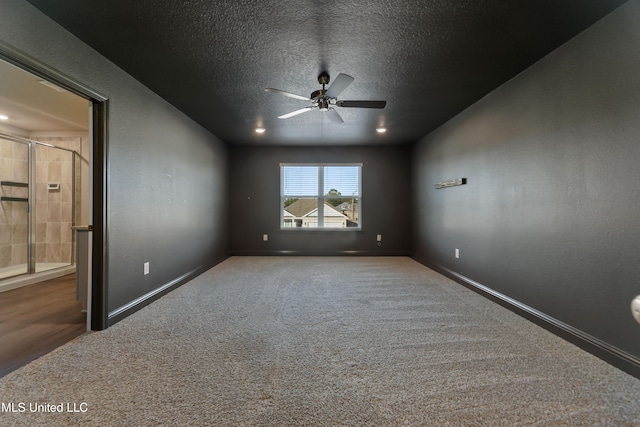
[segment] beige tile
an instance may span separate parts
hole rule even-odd
[[[15,224],[12,228],[12,244],[28,244],[28,224]]]
[[[28,152],[29,149],[27,144],[15,143],[14,144],[14,151],[13,155],[14,159],[28,160],[29,155]]]
[[[3,223],[5,224],[0,224],[0,245],[8,245],[12,243],[12,236],[13,228],[11,224],[9,224]]]
[[[12,220],[13,224],[28,224],[27,203],[21,202],[12,202],[13,215]]]
[[[14,174],[14,163],[13,159],[1,157],[0,160],[0,179],[3,180],[15,181]]]
[[[36,226],[36,243],[46,243],[47,233],[47,224],[45,223],[38,223]]]
[[[36,161],[40,161],[47,162],[49,158],[49,148],[41,145],[36,145]]]
[[[48,189],[47,191],[48,195],[47,198],[48,202],[60,203],[61,199],[61,192],[59,188],[58,190],[52,189]]]
[[[13,203],[11,202],[0,202],[0,224],[10,224],[12,221],[12,217],[13,211],[12,207],[11,207]]]
[[[46,262],[61,262],[61,244],[59,243],[47,243],[46,246]]]
[[[62,243],[61,246],[60,255],[61,259],[60,257],[61,262],[66,262],[71,263],[72,246],[71,243]]]
[[[49,161],[58,162],[62,161],[66,158],[67,152],[65,151],[52,148],[49,148]],[[55,144],[58,141],[54,141]]]
[[[46,262],[47,258],[46,253],[46,243],[40,243],[36,244],[36,262],[39,263]]]
[[[7,267],[12,265],[11,258],[11,245],[0,245],[0,267]]]
[[[62,184],[61,185],[61,202],[72,202],[73,198],[72,186],[71,183],[64,183]]]
[[[36,161],[36,182],[39,183],[46,183],[48,180],[48,165],[49,165],[48,161],[43,161],[40,160]]]
[[[46,240],[47,244],[57,244],[61,243],[60,223],[46,223]]]
[[[36,202],[47,202],[48,198],[48,194],[47,185],[45,182],[40,182],[36,183]]]
[[[27,246],[28,245],[24,244],[11,245],[11,259],[13,265],[26,263],[27,259]]]
[[[4,139],[0,139],[0,157],[9,158],[13,158],[14,147],[13,147],[15,143],[11,141]]]
[[[19,182],[28,183],[29,181],[29,166],[27,161],[14,160],[13,171],[14,176],[14,180]]]
[[[46,202],[40,202],[36,203],[36,209],[35,213],[36,217],[36,222],[39,223],[45,223],[47,222],[48,214],[48,203]]]
[[[57,222],[61,222],[61,203],[48,203],[47,217],[47,221],[46,222],[50,223]]]
[[[72,143],[69,147],[71,149],[75,150],[76,152],[80,152],[82,151],[83,143],[83,138],[81,137],[74,137],[70,139]]]
[[[73,177],[73,164],[70,160],[66,160],[61,162],[61,182],[64,183],[72,183]]]
[[[58,183],[61,181],[61,177],[62,165],[61,161],[51,161],[48,166],[48,182],[53,182]]]
[[[47,244],[45,245],[46,249],[46,254],[45,261],[43,262],[49,263],[56,262],[59,257],[59,244]]]
[[[60,228],[61,242],[64,243],[71,243],[73,240],[73,231],[71,228],[71,223],[64,223],[64,222],[60,224]]]
[[[68,202],[70,203],[61,203],[61,221],[64,222],[71,222],[73,221],[72,212],[73,214],[72,203]]]

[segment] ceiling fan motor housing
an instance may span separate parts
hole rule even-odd
[[[317,104],[320,111],[328,111],[330,102],[330,99],[326,95],[326,90],[324,89],[313,91],[310,97],[313,102]]]
[[[329,102],[327,98],[322,98],[318,99],[318,106],[320,111],[328,111],[329,109]]]
[[[326,72],[322,72],[318,77],[318,82],[323,85],[329,84],[330,79],[330,75],[325,71]]]
[[[310,97],[313,102],[317,104],[320,111],[328,111],[329,107],[329,98],[326,97],[326,90],[322,89],[312,92],[312,93]]]

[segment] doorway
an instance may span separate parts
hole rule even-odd
[[[59,275],[75,272],[77,244],[72,228],[86,220],[89,204],[87,187],[89,182],[83,182],[83,171],[87,170],[89,162],[82,154],[83,138],[79,136],[47,137],[36,137],[32,140],[7,134],[0,129],[0,249],[0,291],[18,287],[23,283],[29,284],[35,281],[33,277],[24,275],[37,275],[43,279],[52,274],[41,274],[54,271]]]
[[[106,207],[106,121],[107,99],[52,69],[0,42],[0,76],[3,82],[0,92],[0,173],[3,216],[11,223],[0,224],[0,300],[4,295],[33,295],[30,291],[40,284],[51,286],[52,280],[73,281],[73,300],[70,306],[80,307],[84,321],[81,330],[100,330],[107,327],[106,293],[104,275],[105,256],[103,251]],[[87,304],[80,304],[75,300],[82,297],[76,288],[76,273],[85,275],[84,288]],[[85,247],[79,248],[77,234],[84,234]],[[70,293],[66,284],[65,289],[59,296]],[[77,265],[84,259],[83,269]]]

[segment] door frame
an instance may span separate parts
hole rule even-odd
[[[71,78],[23,52],[5,43],[0,40],[0,59],[63,88],[91,102],[90,132],[92,151],[90,172],[92,176],[91,253],[91,288],[89,292],[90,296],[90,329],[95,330],[102,330],[108,328],[107,289],[107,218],[108,150],[108,110],[109,98]]]

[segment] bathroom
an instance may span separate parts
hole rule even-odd
[[[52,325],[59,330],[67,328],[76,334],[87,330],[88,281],[78,280],[79,259],[86,264],[89,248],[83,244],[90,219],[91,104],[88,100],[0,59],[0,175],[0,314],[1,320],[0,337],[6,344],[0,354],[0,374],[7,371],[14,359],[28,360],[40,354],[19,356],[20,350],[32,348],[45,335],[52,336]],[[71,310],[75,314],[62,313],[57,317],[56,306]],[[25,320],[29,313],[40,311],[32,315],[30,320]],[[31,304],[40,304],[38,309],[32,308]],[[73,316],[74,326],[68,321]],[[48,317],[43,321],[45,310]]]
[[[75,136],[35,136],[31,133],[27,138],[5,134],[0,128],[0,187],[2,201],[0,205],[0,289],[5,289],[19,282],[3,280],[13,277],[56,270],[60,273],[73,271],[75,255],[73,226],[83,223],[82,184],[82,165],[88,161],[82,157],[83,147],[85,154],[87,137]]]

